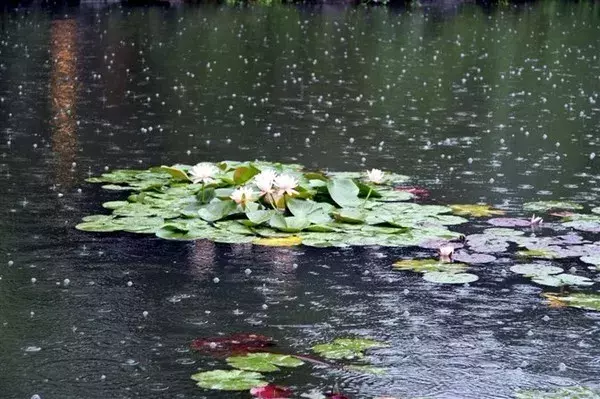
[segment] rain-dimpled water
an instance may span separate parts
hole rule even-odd
[[[509,269],[520,261],[513,247],[494,253],[495,261],[469,267],[480,280],[466,284],[439,285],[423,279],[419,273],[394,269],[394,261],[438,257],[436,248],[364,246],[318,248],[222,244],[207,240],[169,241],[150,235],[84,232],[74,229],[84,216],[106,212],[101,202],[126,199],[122,192],[108,191],[85,180],[116,169],[146,169],[154,166],[230,160],[300,163],[310,170],[362,172],[375,168],[411,176],[410,185],[430,191],[423,204],[488,204],[514,218],[531,218],[522,205],[531,201],[562,200],[581,204],[587,213],[600,203],[600,6],[597,2],[539,1],[516,6],[485,7],[473,4],[416,5],[408,8],[348,7],[340,5],[216,6],[127,7],[100,2],[59,9],[23,8],[1,12],[0,53],[0,233],[0,396],[4,398],[250,398],[250,393],[200,389],[189,376],[202,371],[230,368],[224,359],[191,349],[194,339],[252,333],[273,337],[277,352],[315,357],[312,347],[342,337],[366,337],[388,344],[367,352],[368,364],[384,369],[384,374],[362,373],[317,361],[269,375],[269,381],[290,387],[296,397],[336,391],[352,398],[512,398],[518,390],[582,386],[600,388],[600,312],[549,305],[542,292],[557,292]],[[599,273],[574,256],[543,262],[599,282]],[[559,217],[545,214],[541,229],[521,228],[528,235],[550,236]],[[477,218],[455,230],[467,235],[489,227],[485,218]],[[572,231],[590,242],[600,241],[598,232]]]

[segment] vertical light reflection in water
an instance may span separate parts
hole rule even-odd
[[[74,19],[53,20],[51,31],[51,45],[52,67],[50,81],[50,98],[53,116],[51,124],[52,130],[52,149],[57,155],[57,161],[55,165],[55,173],[56,181],[64,186],[70,186],[73,180],[72,165],[76,160],[77,154],[77,133],[76,114],[77,92],[77,51],[76,47],[77,23]]]

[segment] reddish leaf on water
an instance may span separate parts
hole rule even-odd
[[[428,197],[430,193],[428,189],[418,187],[410,186],[399,186],[394,188],[396,189],[394,190],[400,191],[404,191],[410,193],[419,198],[423,198]]]
[[[551,212],[550,215],[563,218],[569,217],[575,215],[575,213],[568,211],[554,211],[556,212]]]
[[[191,345],[193,349],[204,352],[208,352],[217,356],[221,356],[242,355],[247,353],[260,351],[265,348],[274,345],[272,338],[263,335],[255,334],[241,333],[228,336],[218,337],[212,337],[194,340]]]
[[[267,385],[253,388],[249,391],[253,396],[257,398],[270,399],[283,399],[290,398],[292,393],[290,389],[286,387],[279,386],[272,384]]]

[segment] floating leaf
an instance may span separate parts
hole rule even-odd
[[[341,207],[355,207],[361,204],[363,201],[358,198],[359,189],[351,179],[334,179],[328,182],[327,187],[329,193],[333,201]]]
[[[201,218],[207,221],[212,222],[222,219],[226,217],[235,213],[238,208],[236,204],[231,200],[226,200],[224,201],[219,201],[208,204],[206,207],[201,209],[198,213]]]
[[[510,267],[510,270],[515,273],[520,274],[527,276],[550,275],[562,273],[563,269],[559,267],[551,266],[540,264],[530,263],[532,264],[520,264]]]
[[[401,260],[394,263],[394,269],[399,270],[408,270],[421,273],[431,272],[436,271],[436,272],[441,271],[455,273],[463,271],[467,269],[467,266],[461,263],[449,263],[441,262],[437,259],[407,259],[405,260]]]
[[[289,217],[285,217],[279,213],[274,213],[269,221],[269,225],[273,228],[287,233],[297,233],[301,231],[311,225],[310,221],[304,218],[300,217],[293,216]]]
[[[244,356],[235,356],[227,358],[227,363],[232,367],[245,370],[263,372],[271,372],[278,371],[279,367],[298,367],[305,363],[294,356],[269,353],[250,353]]]
[[[266,399],[282,399],[291,398],[292,392],[289,388],[275,385],[273,384],[269,384],[263,386],[255,387],[250,390],[251,395],[257,398]]]
[[[504,227],[524,227],[531,226],[531,222],[528,220],[517,218],[494,218],[487,220],[487,224],[488,223],[495,226]]]
[[[557,253],[549,249],[529,249],[527,250],[517,251],[516,255],[523,257],[533,257],[538,258],[553,259],[558,257]]]
[[[312,349],[317,353],[326,358],[333,359],[351,359],[364,357],[364,351],[369,349],[387,347],[388,345],[382,342],[369,339],[359,338],[339,338],[330,343],[315,345]]]
[[[280,237],[262,238],[258,238],[253,241],[254,244],[258,245],[280,247],[285,247],[299,245],[302,243],[302,239],[298,236],[288,236],[286,237]]]
[[[543,201],[529,202],[524,204],[523,207],[524,210],[530,212],[545,212],[551,210],[557,209],[564,210],[578,210],[583,209],[582,205],[573,202],[565,201],[551,201]]]
[[[496,260],[496,257],[488,254],[480,253],[468,253],[465,251],[456,251],[452,256],[452,260],[470,264],[481,264],[493,262]]]
[[[409,186],[399,186],[394,188],[395,190],[407,192],[413,195],[418,198],[425,198],[429,196],[430,194],[429,190],[424,188]]]
[[[335,219],[341,222],[355,224],[361,224],[365,222],[367,213],[363,209],[357,208],[344,208],[333,213]]]
[[[516,392],[516,399],[600,399],[600,391],[596,391],[586,387],[569,387],[567,388],[562,388],[551,391],[533,390],[521,390]]]
[[[580,260],[586,263],[591,264],[596,266],[600,266],[600,255],[595,255],[597,256],[586,256],[580,257]]]
[[[110,201],[102,204],[102,205],[104,208],[114,210],[124,206],[130,205],[128,201]]]
[[[558,274],[556,275],[537,275],[532,277],[532,281],[538,284],[548,286],[554,287],[569,286],[590,286],[594,284],[593,281],[586,277],[569,274]]]
[[[161,170],[169,174],[173,178],[177,180],[190,181],[192,181],[184,170],[178,168],[165,166],[161,166]]]
[[[484,234],[491,236],[500,237],[504,237],[521,236],[525,234],[523,231],[506,228],[502,228],[498,227],[500,228],[489,228],[484,230],[483,233]]]
[[[494,215],[502,215],[506,213],[502,210],[492,209],[490,205],[470,204],[455,204],[450,206],[453,213],[458,215],[465,216],[469,215],[476,217],[486,217]]]
[[[251,179],[261,171],[251,165],[249,166],[241,166],[235,169],[233,176],[233,180],[236,185],[242,185]]]
[[[230,356],[234,354],[245,354],[251,352],[262,350],[275,344],[272,338],[258,334],[241,333],[228,336],[212,337],[194,340],[191,345],[192,349],[203,352],[208,352],[214,354],[219,354],[227,356]]]
[[[562,223],[562,226],[576,229],[582,231],[596,233],[600,233],[600,220],[598,221],[575,220],[573,221]]]
[[[256,387],[267,385],[267,382],[263,380],[263,377],[260,373],[240,370],[211,370],[213,371],[200,372],[192,375],[191,378],[197,382],[197,386],[208,389],[232,391],[238,391],[249,390]]]
[[[479,280],[478,276],[470,273],[461,273],[439,272],[428,272],[423,275],[423,279],[430,282],[444,284],[462,284],[469,283]]]
[[[561,295],[548,293],[544,293],[543,296],[550,300],[552,302],[561,304],[564,306],[566,306],[596,311],[600,311],[600,294],[596,293],[573,293],[569,295]]]

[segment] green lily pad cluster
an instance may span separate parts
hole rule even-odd
[[[564,273],[562,268],[554,266],[541,264],[519,264],[511,267],[510,270],[516,273],[521,274],[532,279],[532,281],[538,284],[553,287],[576,286],[590,286],[595,283],[587,277]]]
[[[293,368],[303,365],[303,361],[291,355],[286,355],[264,352],[259,353],[248,353],[242,356],[230,356],[226,360],[229,365],[235,368],[235,370],[225,370],[221,369],[201,372],[192,375],[191,378],[197,382],[197,386],[207,389],[236,391],[239,390],[247,390],[257,387],[268,385],[263,373],[280,371],[280,367]]]
[[[235,369],[231,370],[219,369],[199,372],[192,375],[191,379],[195,381],[197,386],[206,389],[232,391],[242,391],[264,386],[268,384],[267,380],[263,373],[267,373],[280,371],[282,367],[289,368],[295,368],[306,364],[301,358],[305,358],[320,364],[328,364],[308,357],[262,352],[256,352],[227,357],[226,362]],[[346,359],[362,359],[366,350],[376,348],[388,347],[386,343],[364,338],[339,338],[328,344],[320,344],[313,347],[314,351],[325,358],[337,360]],[[353,364],[344,367],[345,370],[362,373],[375,374],[383,374],[385,370],[366,364]]]
[[[409,177],[385,172],[383,179],[373,182],[364,174],[352,172],[330,173],[304,171],[301,165],[263,162],[226,162],[203,164],[206,170],[215,171],[209,176],[199,180],[194,177],[194,166],[179,165],[141,170],[118,170],[88,179],[89,182],[102,183],[104,189],[130,191],[127,199],[103,203],[112,214],[86,216],[76,229],[91,232],[109,232],[122,231],[134,233],[153,234],[163,239],[180,240],[206,239],[226,243],[253,243],[265,245],[304,245],[320,247],[340,247],[356,245],[376,245],[397,247],[416,246],[431,239],[450,239],[460,236],[446,227],[467,222],[465,218],[450,214],[451,207],[401,202],[411,199],[412,194],[394,189],[394,185],[406,181]],[[266,172],[286,177],[289,187],[274,187],[268,192],[261,191],[264,185],[261,178]]]

